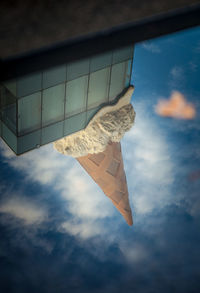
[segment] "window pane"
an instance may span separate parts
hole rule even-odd
[[[62,66],[56,67],[50,69],[43,72],[43,88],[47,88],[55,85],[66,81],[66,65]]]
[[[83,112],[83,113],[76,115],[65,120],[64,129],[64,136],[65,136],[78,131],[85,128],[86,122],[86,112]]]
[[[42,125],[44,126],[51,123],[61,120],[64,120],[64,103],[65,87],[65,83],[49,88],[43,91],[42,108]]]
[[[10,81],[3,82],[4,86],[15,96],[17,95],[16,86],[16,80],[8,80]]]
[[[110,66],[112,61],[112,52],[107,52],[109,53],[102,54],[95,56],[91,59],[90,72],[94,71]]]
[[[133,46],[129,46],[129,47],[122,48],[114,51],[113,56],[113,64],[116,63],[124,61],[128,59],[132,59],[133,57]]]
[[[111,79],[110,90],[109,97],[109,101],[111,101],[116,98],[117,94],[118,96],[124,88],[125,78],[126,61],[122,63],[116,64],[112,66]]]
[[[68,82],[67,81],[66,90],[66,96],[65,115],[67,116],[71,116],[74,114],[79,113],[83,111],[85,111],[86,107],[87,94],[88,84],[88,76],[84,76]]]
[[[101,108],[101,106],[97,106],[99,107],[96,107],[88,111],[87,110],[86,121],[86,126],[88,124],[93,117]]]
[[[17,139],[16,137],[10,129],[3,123],[2,124],[2,137],[8,146],[16,153],[17,153]]]
[[[32,131],[38,128],[40,128],[41,120],[41,92],[37,92],[37,93],[25,97],[18,100],[18,130],[19,134],[21,134]]]
[[[2,85],[0,90],[1,90],[0,96],[1,98],[0,108],[1,110],[1,118],[4,123],[15,133],[16,133],[16,99],[14,95],[5,87]]]
[[[71,63],[67,65],[67,80],[71,80],[81,76],[89,73],[89,59],[85,59],[83,60]]]
[[[41,90],[42,84],[42,73],[34,73],[36,74],[29,75],[22,78],[19,78],[17,81],[17,96],[20,97],[29,95],[40,90]]]
[[[108,92],[110,73],[110,67],[103,69],[90,74],[89,86],[88,101],[88,107],[89,109],[99,105],[103,103],[108,101]]]
[[[64,121],[62,121],[57,123],[56,123],[52,125],[48,126],[44,128],[42,128],[42,145],[59,139],[63,137],[63,133]]]
[[[9,105],[5,108],[3,109],[2,114],[2,120],[16,135],[16,102],[15,104]]]
[[[130,84],[131,74],[131,70],[132,60],[128,60],[126,63],[126,67],[125,80],[125,87],[128,87]]]
[[[21,154],[28,151],[36,148],[40,146],[40,144],[41,130],[37,130],[29,134],[23,135],[25,136],[18,137],[18,147],[17,154]]]

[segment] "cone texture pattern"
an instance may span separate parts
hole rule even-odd
[[[110,199],[129,225],[133,225],[132,214],[129,203],[128,195],[128,191],[122,156],[121,150],[121,146],[120,142],[110,142],[107,147],[103,152],[96,154],[89,154],[85,156],[77,158],[78,161],[87,172],[90,175],[103,191],[107,197],[111,198]]]

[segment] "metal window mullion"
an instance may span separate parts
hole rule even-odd
[[[40,147],[42,144],[42,126],[43,112],[42,114],[43,110],[43,90],[44,92],[43,87],[43,79],[44,71],[42,71],[41,86],[41,100],[40,98],[41,105],[40,110],[41,108],[40,118],[41,122],[40,120]]]
[[[18,122],[20,115],[19,117],[19,113],[18,110],[19,112],[18,101],[19,103],[18,94],[18,78],[16,78],[16,133],[17,139],[20,135],[19,134],[19,120]],[[18,138],[17,140],[17,150],[18,148]]]
[[[16,137],[18,137],[18,100],[16,97]]]
[[[125,88],[126,78],[127,69],[128,61],[124,61],[124,73],[123,86],[123,90]]]
[[[110,84],[111,70],[111,66],[109,66],[105,68],[110,70],[109,71],[107,81],[107,92],[106,103],[108,103],[109,99],[109,90]]]
[[[130,81],[131,82],[132,73],[133,67],[134,53],[134,51],[135,49],[133,45],[133,53],[132,57],[131,61],[132,59],[131,64],[131,68]]]
[[[89,71],[88,78],[87,89],[86,104],[86,115],[85,128],[86,126],[86,122],[88,125],[87,121],[88,117],[88,112],[87,114],[88,110],[88,99],[89,91],[90,79],[91,71],[90,73],[91,65],[91,58],[89,58]]]
[[[129,83],[129,87],[130,86],[132,73],[132,68],[133,60],[131,60],[130,69]]]
[[[111,63],[110,72],[110,80],[109,85],[108,98],[109,103],[110,101],[110,92],[111,84],[112,74],[113,60],[114,51],[112,51]]]
[[[64,96],[64,115],[63,126],[63,130],[62,135],[64,138],[64,128],[66,116],[66,104],[67,96],[66,98],[67,92],[67,81],[68,83],[67,76],[67,63],[66,66],[66,79],[65,83]]]

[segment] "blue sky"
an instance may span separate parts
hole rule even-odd
[[[199,197],[200,181],[198,177],[192,180],[192,174],[198,174],[200,167],[200,113],[200,85],[199,81],[200,71],[200,29],[196,28],[138,44],[135,49],[132,81],[135,86],[132,102],[136,112],[135,126],[122,139],[122,148],[129,191],[130,201],[133,212],[134,226],[129,227],[102,192],[73,158],[63,156],[56,152],[51,144],[16,158],[2,141],[0,145],[1,166],[0,197],[0,231],[1,235],[0,246],[0,286],[2,292],[53,292],[128,292],[152,293],[157,292],[199,292],[200,264],[199,246],[200,242],[200,201]],[[160,99],[168,99],[175,90],[183,94],[188,102],[193,103],[196,109],[196,117],[192,120],[186,120],[160,117],[155,112],[155,107]]]

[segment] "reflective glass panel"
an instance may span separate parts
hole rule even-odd
[[[41,90],[42,86],[42,73],[33,73],[35,74],[24,76],[26,77],[19,78],[17,81],[17,95],[18,97],[25,96],[29,95],[40,90]]]
[[[110,71],[110,67],[91,73],[90,76],[89,84],[88,103],[88,107],[89,109],[99,105],[103,103],[108,101],[108,91],[109,85]]]
[[[99,107],[96,107],[88,111],[87,110],[86,121],[86,126],[88,124],[93,117],[101,108],[101,106],[97,106]]]
[[[32,131],[40,127],[41,123],[41,92],[38,92],[31,95],[25,97],[18,100],[18,130],[19,134],[22,134],[27,132]]]
[[[40,144],[41,130],[37,130],[29,134],[23,135],[25,136],[18,137],[18,146],[17,153],[20,154],[21,154],[28,151],[38,147],[40,146]]]
[[[16,133],[16,99],[14,95],[4,86],[2,84],[0,91],[1,91],[0,94],[1,99],[0,103],[1,113],[1,118],[4,123],[15,133]]]
[[[15,153],[17,152],[17,139],[16,137],[10,129],[3,123],[2,124],[2,137],[4,140]]]
[[[43,91],[42,106],[42,124],[43,126],[60,120],[64,119],[64,105],[65,87],[64,83],[47,89]]]
[[[89,73],[89,59],[85,59],[83,60],[82,60],[68,64],[67,67],[67,80],[71,80],[81,76]]]
[[[92,59],[91,57],[90,72],[94,71],[110,66],[112,61],[112,52],[108,52],[108,53],[101,54],[93,57]]]
[[[66,96],[65,115],[67,116],[71,116],[74,114],[79,113],[85,110],[86,108],[87,93],[88,85],[88,76],[84,76],[68,82],[67,81],[66,90]]]
[[[86,122],[86,112],[84,112],[79,114],[78,114],[69,118],[65,120],[64,127],[64,136],[65,136],[78,131],[85,128]]]
[[[17,88],[16,84],[16,80],[11,80],[4,82],[4,85],[15,97],[17,94],[16,86]]]
[[[130,85],[131,71],[132,60],[128,60],[127,62],[126,60],[126,65],[125,80],[125,87],[128,87]]]
[[[63,129],[64,121],[62,121],[57,123],[56,123],[52,125],[42,128],[42,141],[41,143],[42,145],[54,141],[63,137]]]
[[[113,56],[113,64],[118,63],[124,61],[128,59],[132,59],[133,57],[133,46],[128,46],[130,47],[125,47],[114,51]]]
[[[3,113],[2,120],[15,134],[16,132],[16,102],[15,104],[9,105],[5,108],[4,109],[2,112]]]
[[[121,63],[117,64],[116,64],[112,66],[111,79],[110,88],[109,97],[109,101],[111,101],[116,98],[117,94],[118,96],[124,88],[125,80],[125,74],[126,66],[126,62]]]
[[[56,67],[50,69],[43,72],[43,88],[47,88],[55,85],[66,81],[66,65],[62,66]]]

